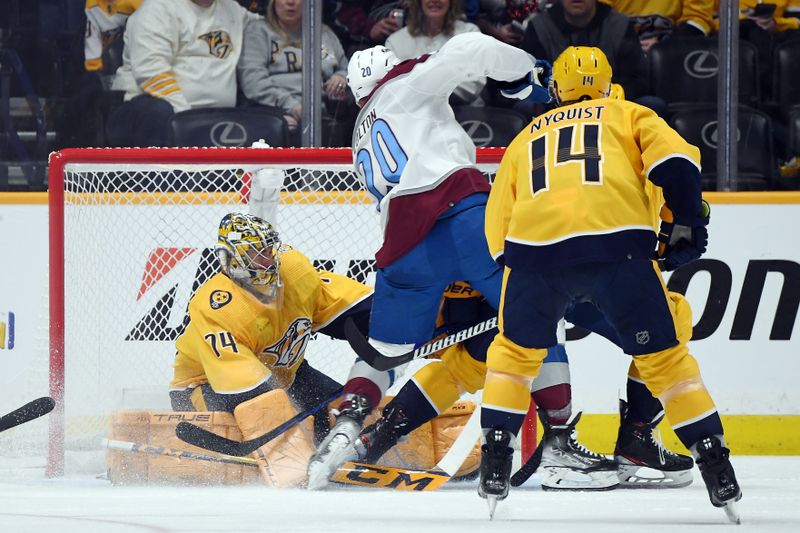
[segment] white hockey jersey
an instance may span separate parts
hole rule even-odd
[[[244,24],[248,17],[256,17],[233,0],[217,0],[209,7],[200,6],[190,0],[148,0],[129,18],[124,38],[123,66],[118,69],[112,88],[125,91],[126,101],[145,92],[168,101],[176,112],[199,107],[233,107],[236,103],[236,67],[242,49]]]
[[[390,71],[367,98],[357,119],[352,140],[353,154],[356,171],[365,187],[378,202],[384,231],[384,244],[376,256],[379,268],[388,265],[423,239],[438,218],[449,206],[472,193],[488,191],[488,184],[476,167],[476,149],[471,139],[456,120],[447,100],[452,91],[463,82],[485,76],[501,81],[513,81],[524,77],[535,67],[535,59],[526,52],[479,33],[465,33],[453,37],[437,52],[401,63]]]

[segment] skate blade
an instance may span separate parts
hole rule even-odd
[[[497,504],[497,497],[492,495],[486,495],[487,504],[489,509],[489,518],[491,522],[494,516]]]
[[[323,462],[314,462],[308,465],[308,473],[307,490],[322,490],[328,486],[330,474],[329,470]]]
[[[723,508],[728,519],[734,524],[741,525],[741,518],[738,511],[737,506],[732,502],[730,502],[725,504]]]
[[[618,477],[620,484],[620,488],[633,489],[665,489],[682,488],[692,484],[693,480],[693,475],[691,470],[679,471],[663,471],[653,468],[642,466],[620,464],[618,468]]]
[[[619,486],[619,481],[616,470],[606,471],[581,472],[563,467],[545,467],[540,469],[541,486],[543,490],[552,491],[562,490],[577,491],[600,491],[613,490]]]

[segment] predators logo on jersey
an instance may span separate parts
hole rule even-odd
[[[274,357],[276,360],[273,366],[278,367],[292,367],[303,355],[312,333],[312,322],[308,318],[300,317],[295,320],[287,329],[281,339],[277,342],[263,350],[262,354]]]
[[[232,294],[228,291],[220,290],[216,290],[211,293],[209,300],[210,300],[210,307],[215,310],[219,309],[224,306],[230,302],[232,298]]]
[[[233,50],[233,43],[228,33],[223,30],[216,30],[201,35],[197,38],[204,40],[208,44],[209,52],[211,55],[220,59],[224,59],[230,55]]]

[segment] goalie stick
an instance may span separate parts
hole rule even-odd
[[[441,350],[485,332],[497,326],[497,317],[493,317],[458,332],[425,344],[413,350],[398,356],[391,357],[383,354],[370,344],[368,340],[359,330],[352,318],[347,319],[344,327],[346,339],[356,354],[376,370],[386,371],[416,359],[427,357]]]
[[[101,442],[103,446],[109,449],[115,450],[132,452],[173,457],[180,459],[188,459],[229,464],[250,466],[257,467],[259,462],[256,459],[223,455],[215,456],[177,449],[151,445],[142,443],[116,440],[103,438]]]
[[[336,481],[345,484],[413,491],[426,491],[435,490],[448,481],[461,465],[471,449],[471,445],[466,446],[467,441],[459,436],[443,459],[436,466],[440,469],[426,470],[416,470],[387,466],[350,462],[343,464],[334,475]],[[109,449],[129,452],[163,456],[252,467],[258,467],[257,459],[224,455],[211,455],[135,442],[105,439],[101,441],[103,446]],[[463,435],[469,427],[469,422],[462,431]],[[472,433],[477,441],[478,434],[473,430]],[[458,444],[460,441],[464,446]]]
[[[52,411],[55,406],[55,401],[50,397],[46,396],[38,398],[11,412],[4,416],[0,417],[0,432],[30,421],[45,415]]]
[[[182,441],[192,445],[226,455],[241,457],[247,456],[262,446],[281,435],[308,417],[323,409],[343,393],[343,388],[341,387],[330,396],[314,407],[300,413],[259,437],[244,441],[238,441],[226,438],[188,422],[182,421],[176,427],[176,436]]]

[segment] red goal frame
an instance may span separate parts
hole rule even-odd
[[[71,163],[100,164],[207,164],[211,165],[264,164],[352,165],[352,151],[346,148],[96,148],[84,149],[66,149],[50,154],[48,176],[49,240],[49,393],[56,401],[56,406],[49,419],[49,437],[46,476],[55,477],[64,475],[65,438],[64,434],[65,414],[64,398],[65,382],[65,286],[64,264],[65,260],[64,204],[65,199],[64,182],[65,167]],[[504,152],[503,148],[482,148],[477,150],[477,164],[498,164]],[[523,432],[523,460],[532,453],[536,442],[536,426],[526,422],[526,428]]]

